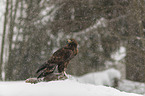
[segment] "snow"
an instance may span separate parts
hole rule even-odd
[[[0,96],[143,96],[138,94],[122,92],[116,89],[109,87],[101,86],[97,86],[89,84],[85,84],[77,82],[78,81],[71,80],[67,79],[69,80],[52,81],[48,82],[43,82],[35,84],[25,83],[24,81],[4,82],[0,82]]]
[[[84,83],[88,83],[98,85],[102,85],[113,86],[114,82],[113,83],[114,79],[118,79],[118,81],[121,77],[121,75],[119,71],[113,68],[109,69],[104,71],[91,73],[86,74],[82,76],[76,78],[77,80],[78,81]]]
[[[117,89],[119,89],[119,90],[132,93],[143,94],[145,93],[145,84],[143,83],[136,82],[124,79],[121,79],[121,73],[117,70],[113,68],[109,69],[104,71],[98,72],[89,73],[79,77],[72,76],[74,77],[72,78],[81,83],[89,84],[98,85],[113,86],[114,77],[115,78],[117,78],[119,82],[118,81],[118,85]]]
[[[122,46],[121,46],[118,51],[111,55],[111,57],[117,61],[122,60],[126,55],[126,48]]]
[[[140,94],[145,94],[145,83],[142,83],[128,80],[121,80],[123,81],[119,82],[119,88],[117,89],[122,90],[124,90],[122,91],[128,92]]]

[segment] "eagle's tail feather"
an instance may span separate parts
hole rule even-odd
[[[57,64],[45,64],[41,66],[36,73],[40,73],[38,72],[42,71],[38,76],[37,78],[45,77],[47,75],[53,73],[56,68]]]
[[[36,72],[37,73],[38,73],[42,70],[46,68],[48,65],[49,64],[43,64],[43,66],[42,64]]]
[[[38,75],[37,79],[38,78],[44,77],[51,73],[54,73],[52,72],[43,72],[39,75]]]

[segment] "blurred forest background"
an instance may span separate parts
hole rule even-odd
[[[0,35],[1,39],[0,52],[0,80],[2,80],[2,73],[5,73],[5,80],[23,80],[36,75],[35,73],[39,66],[45,62],[52,54],[56,50],[61,47],[65,45],[68,38],[74,38],[78,41],[79,45],[79,54],[72,60],[68,66],[67,73],[78,76],[85,74],[85,73],[98,71],[113,67],[120,70],[125,73],[124,77],[130,80],[142,82],[145,82],[145,0],[5,0],[5,11],[3,15],[3,24],[2,29]],[[121,47],[125,48],[126,56],[120,60],[115,60],[111,55],[118,51]]]

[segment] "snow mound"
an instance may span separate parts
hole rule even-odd
[[[109,87],[101,86],[97,86],[89,84],[84,84],[77,82],[73,80],[59,80],[61,81],[57,81],[43,82],[35,84],[25,83],[21,81],[22,82],[0,82],[0,96],[141,96],[143,95],[138,95],[133,93],[129,93],[121,92],[113,88]]]
[[[122,80],[119,84],[119,88],[117,89],[127,92],[134,93],[141,94],[145,94],[145,83],[138,82],[127,80]],[[145,96],[145,95],[144,95],[144,96]]]
[[[121,73],[117,70],[113,68],[103,71],[99,72],[89,73],[79,77],[76,77],[77,81],[84,83],[88,83],[98,85],[100,85],[113,86],[115,78],[116,79],[118,79],[118,81],[121,77]]]

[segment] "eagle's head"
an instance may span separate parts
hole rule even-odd
[[[68,45],[75,46],[76,48],[78,44],[76,40],[74,39],[68,39],[67,41]]]

